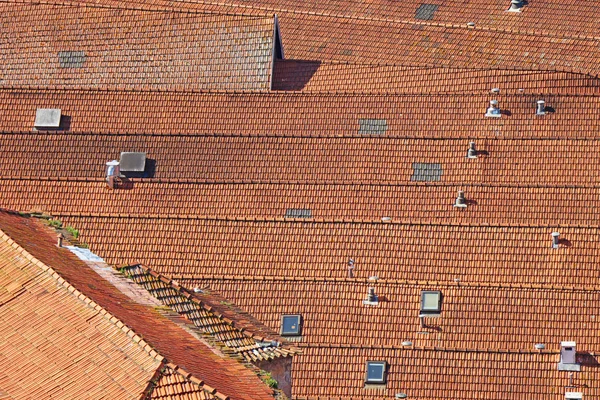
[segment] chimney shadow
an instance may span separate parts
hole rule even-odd
[[[577,362],[583,366],[589,367],[593,367],[595,368],[600,367],[600,363],[598,360],[596,355],[593,355],[589,353],[581,353],[577,352],[576,354],[576,358]]]
[[[476,153],[477,156],[489,156],[489,152],[485,150],[477,150]]]
[[[139,172],[129,171],[122,171],[121,173],[127,178],[153,178],[155,174],[156,170],[156,160],[147,158],[145,164],[144,171]]]
[[[558,243],[560,246],[567,247],[567,248],[572,247],[572,242],[571,242],[567,239],[559,238]]]
[[[511,116],[512,114],[510,110],[502,110],[500,111],[501,115]]]
[[[59,129],[57,130],[65,131],[69,131],[71,126],[71,116],[62,114],[60,118],[60,122]]]
[[[546,106],[544,109],[545,113],[554,113],[556,112],[554,108],[550,106]]]
[[[466,204],[470,206],[471,205],[478,205],[478,202],[475,200],[466,200]]]
[[[115,181],[115,189],[122,190],[132,190],[134,187],[134,182],[127,177],[121,177],[119,181]]]
[[[380,295],[382,296],[378,296],[378,302],[387,302],[391,301],[384,295]]]
[[[282,91],[302,91],[321,66],[321,61],[301,60],[276,60],[273,72],[273,90]]]

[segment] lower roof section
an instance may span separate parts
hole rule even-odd
[[[534,400],[564,400],[566,391],[584,392],[584,399],[593,399],[600,396],[600,390],[596,384],[600,379],[599,369],[593,360],[590,365],[583,365],[580,373],[574,373],[572,388],[568,388],[570,381],[568,371],[557,371],[558,353],[518,353],[481,351],[477,352],[447,351],[442,348],[416,349],[397,349],[370,347],[339,347],[327,346],[303,347],[303,352],[295,366],[294,374],[295,384],[292,399],[301,399],[322,397],[348,399],[394,398],[397,393],[407,393],[408,399],[431,400],[479,399],[494,400],[518,400],[524,398]],[[366,361],[387,361],[387,385],[383,387],[365,388]]]

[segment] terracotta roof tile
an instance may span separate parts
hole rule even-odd
[[[0,4],[1,23],[11,25],[0,44],[3,62],[1,87],[38,87],[124,89],[183,90],[233,90],[266,91],[270,89],[273,58],[274,18],[220,16],[169,12],[146,12],[121,9],[113,10],[88,7],[67,7],[51,5],[11,4]]]
[[[600,127],[600,109],[597,105],[598,96],[524,95],[460,95],[393,95],[263,94],[214,94],[135,92],[0,90],[0,121],[3,131],[32,132],[37,108],[59,108],[69,119],[69,130],[75,132],[102,133],[143,133],[157,135],[189,135],[316,136],[366,136],[359,132],[361,119],[386,119],[387,130],[378,136],[395,137],[465,138],[480,137],[566,137],[577,138],[594,137],[593,132]],[[502,118],[485,118],[485,114],[491,99],[497,99],[504,113]],[[537,100],[545,100],[548,113],[542,117],[536,115]],[[587,129],[573,129],[584,124]]]
[[[80,301],[67,290],[68,285],[61,285],[50,275],[42,270],[38,264],[26,259],[23,250],[5,235],[0,240],[0,352],[4,371],[0,376],[0,386],[3,392],[11,398],[51,397],[60,399],[109,397],[116,399],[138,398],[160,363],[142,347],[134,345],[126,333],[93,308]],[[15,223],[15,218],[2,215],[2,219]]]
[[[600,294],[597,288],[592,290],[516,285],[504,287],[459,281],[446,283],[404,282],[393,279],[366,280],[366,274],[377,272],[368,269],[362,258],[357,258],[354,271],[358,279],[343,279],[339,277],[312,281],[283,276],[264,280],[238,277],[198,280],[181,280],[182,284],[209,286],[246,309],[273,329],[281,329],[281,315],[298,314],[302,316],[301,341],[298,346],[305,344],[360,346],[400,346],[403,341],[411,341],[415,347],[439,347],[451,349],[533,351],[536,343],[544,343],[547,350],[558,351],[561,341],[574,340],[581,351],[597,351],[600,347],[600,339],[596,334],[600,318],[592,309]],[[424,328],[420,323],[420,297],[423,290],[439,290],[443,295],[440,318],[426,318]],[[379,300],[378,306],[363,305],[369,287],[374,287]],[[343,263],[338,269],[347,272]]]
[[[490,93],[491,88],[498,88],[503,93],[520,93],[524,91],[531,93],[573,94],[598,94],[600,90],[600,81],[596,78],[583,74],[556,72],[524,71],[495,69],[431,68],[406,67],[390,65],[367,65],[312,61],[277,60],[273,75],[273,90],[337,93],[413,93],[417,94],[430,93]]]
[[[159,378],[154,385],[150,394],[146,399],[167,400],[175,399],[180,400],[218,400],[218,397],[209,393],[183,376],[179,371],[168,367],[165,367],[162,372]]]
[[[124,321],[132,330],[145,338],[136,343],[146,351],[159,357],[154,348],[160,353],[160,357],[175,363],[203,381],[205,386],[209,386],[233,399],[272,399],[272,390],[262,383],[255,373],[240,363],[221,354],[183,328],[176,317],[161,314],[151,307],[141,304],[129,297],[107,281],[99,278],[97,274],[70,252],[57,247],[55,237],[39,221],[5,213],[0,213],[0,228],[24,249],[36,257],[42,262],[55,268],[56,279],[68,282],[94,301],[88,304],[98,310],[103,308],[108,312],[107,317],[117,326]],[[72,342],[62,357],[65,362],[78,358],[73,350],[77,348],[77,342]],[[101,344],[100,348],[112,358],[118,357],[119,353],[110,346]],[[64,370],[61,375],[53,377],[59,387],[66,384],[68,376]],[[58,326],[50,336],[52,344],[62,335]],[[120,346],[131,339],[124,334]],[[31,309],[27,314],[20,312],[21,318],[32,313]],[[10,345],[18,347],[18,343],[9,340]],[[123,325],[122,330],[129,329]],[[11,319],[19,319],[16,315]]]
[[[159,218],[152,216],[142,218],[78,216],[64,216],[62,221],[79,229],[83,238],[98,253],[114,265],[142,263],[177,279],[181,277],[259,276],[330,277],[345,277],[348,258],[361,258],[364,268],[359,276],[363,278],[372,275],[388,278],[419,280],[479,282],[560,285],[558,286],[598,285],[594,256],[600,248],[597,229],[584,227],[507,227],[483,225],[406,224],[350,220],[309,221],[251,218],[204,219],[200,218]],[[564,246],[558,250],[551,248],[551,233],[559,229]],[[576,267],[576,273],[565,274],[565,269]]]

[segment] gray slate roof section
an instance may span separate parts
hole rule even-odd
[[[388,126],[387,125],[387,119],[359,119],[359,134],[384,134],[387,130]]]
[[[59,64],[61,68],[82,68],[86,60],[86,56],[84,51],[60,51],[58,54]]]
[[[423,3],[417,9],[415,15],[415,19],[426,20],[432,20],[434,17],[435,12],[436,12],[440,5]]]
[[[312,211],[309,209],[297,209],[291,208],[286,210],[285,218],[312,218]]]
[[[410,181],[424,181],[428,182],[435,181],[441,181],[442,174],[443,172],[442,165],[438,163],[422,163],[416,162],[412,164],[413,168],[413,174]]]

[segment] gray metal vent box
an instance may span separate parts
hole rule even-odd
[[[122,152],[120,156],[120,168],[121,172],[144,172],[146,164],[146,152]]]
[[[61,120],[61,109],[37,109],[36,114],[34,125],[35,129],[59,129]]]

